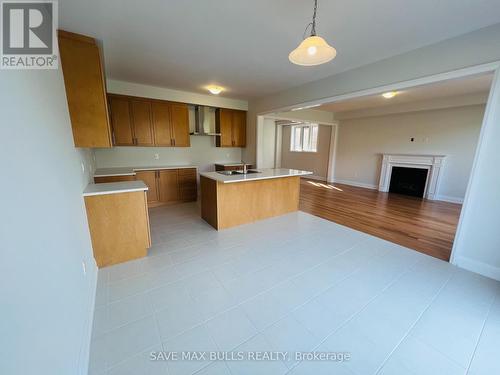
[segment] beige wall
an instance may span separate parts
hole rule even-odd
[[[262,159],[261,168],[274,168],[275,164],[276,140],[276,127],[275,120],[266,118],[264,121],[262,139]]]
[[[370,117],[340,120],[335,170],[335,180],[339,182],[346,182],[358,184],[362,186],[378,186],[382,153],[435,154],[442,154],[447,155],[442,173],[441,182],[438,194],[442,199],[463,199],[467,185],[484,112],[484,104],[454,108]],[[410,141],[411,137],[415,137],[415,142]]]
[[[331,133],[332,127],[325,125],[320,125],[318,135],[318,147],[316,153],[302,152],[290,152],[290,146],[291,126],[283,126],[282,137],[281,167],[311,171],[315,177],[326,179],[327,175],[328,167]]]

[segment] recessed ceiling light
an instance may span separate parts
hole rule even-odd
[[[392,98],[399,94],[399,92],[395,91],[390,91],[392,92],[387,92],[382,94],[383,97],[387,99],[391,99]]]
[[[217,95],[224,91],[224,88],[220,86],[214,85],[210,85],[206,87],[206,88],[209,92],[215,95]]]

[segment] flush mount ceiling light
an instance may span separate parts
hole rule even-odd
[[[210,85],[206,87],[206,88],[209,92],[215,95],[217,95],[224,91],[224,88],[220,86],[214,85]]]
[[[382,95],[385,99],[389,99],[393,98],[400,93],[396,91],[390,91],[392,92],[387,92],[382,94]]]
[[[305,66],[313,66],[322,64],[332,60],[337,54],[336,50],[326,42],[323,38],[316,35],[316,24],[317,4],[317,0],[314,0],[314,5],[313,18],[312,22],[307,25],[306,30],[311,26],[311,34],[300,43],[298,47],[289,54],[289,60],[295,64]]]

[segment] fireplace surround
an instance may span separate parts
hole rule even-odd
[[[382,154],[382,165],[378,190],[384,192],[388,192],[389,190],[393,167],[401,167],[427,169],[427,177],[424,190],[423,197],[430,200],[433,200],[437,198],[440,179],[445,157],[445,155],[429,155],[407,154]]]

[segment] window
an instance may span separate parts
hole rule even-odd
[[[297,152],[317,152],[318,130],[318,124],[302,124],[298,125],[291,125],[291,134],[290,151]]]

